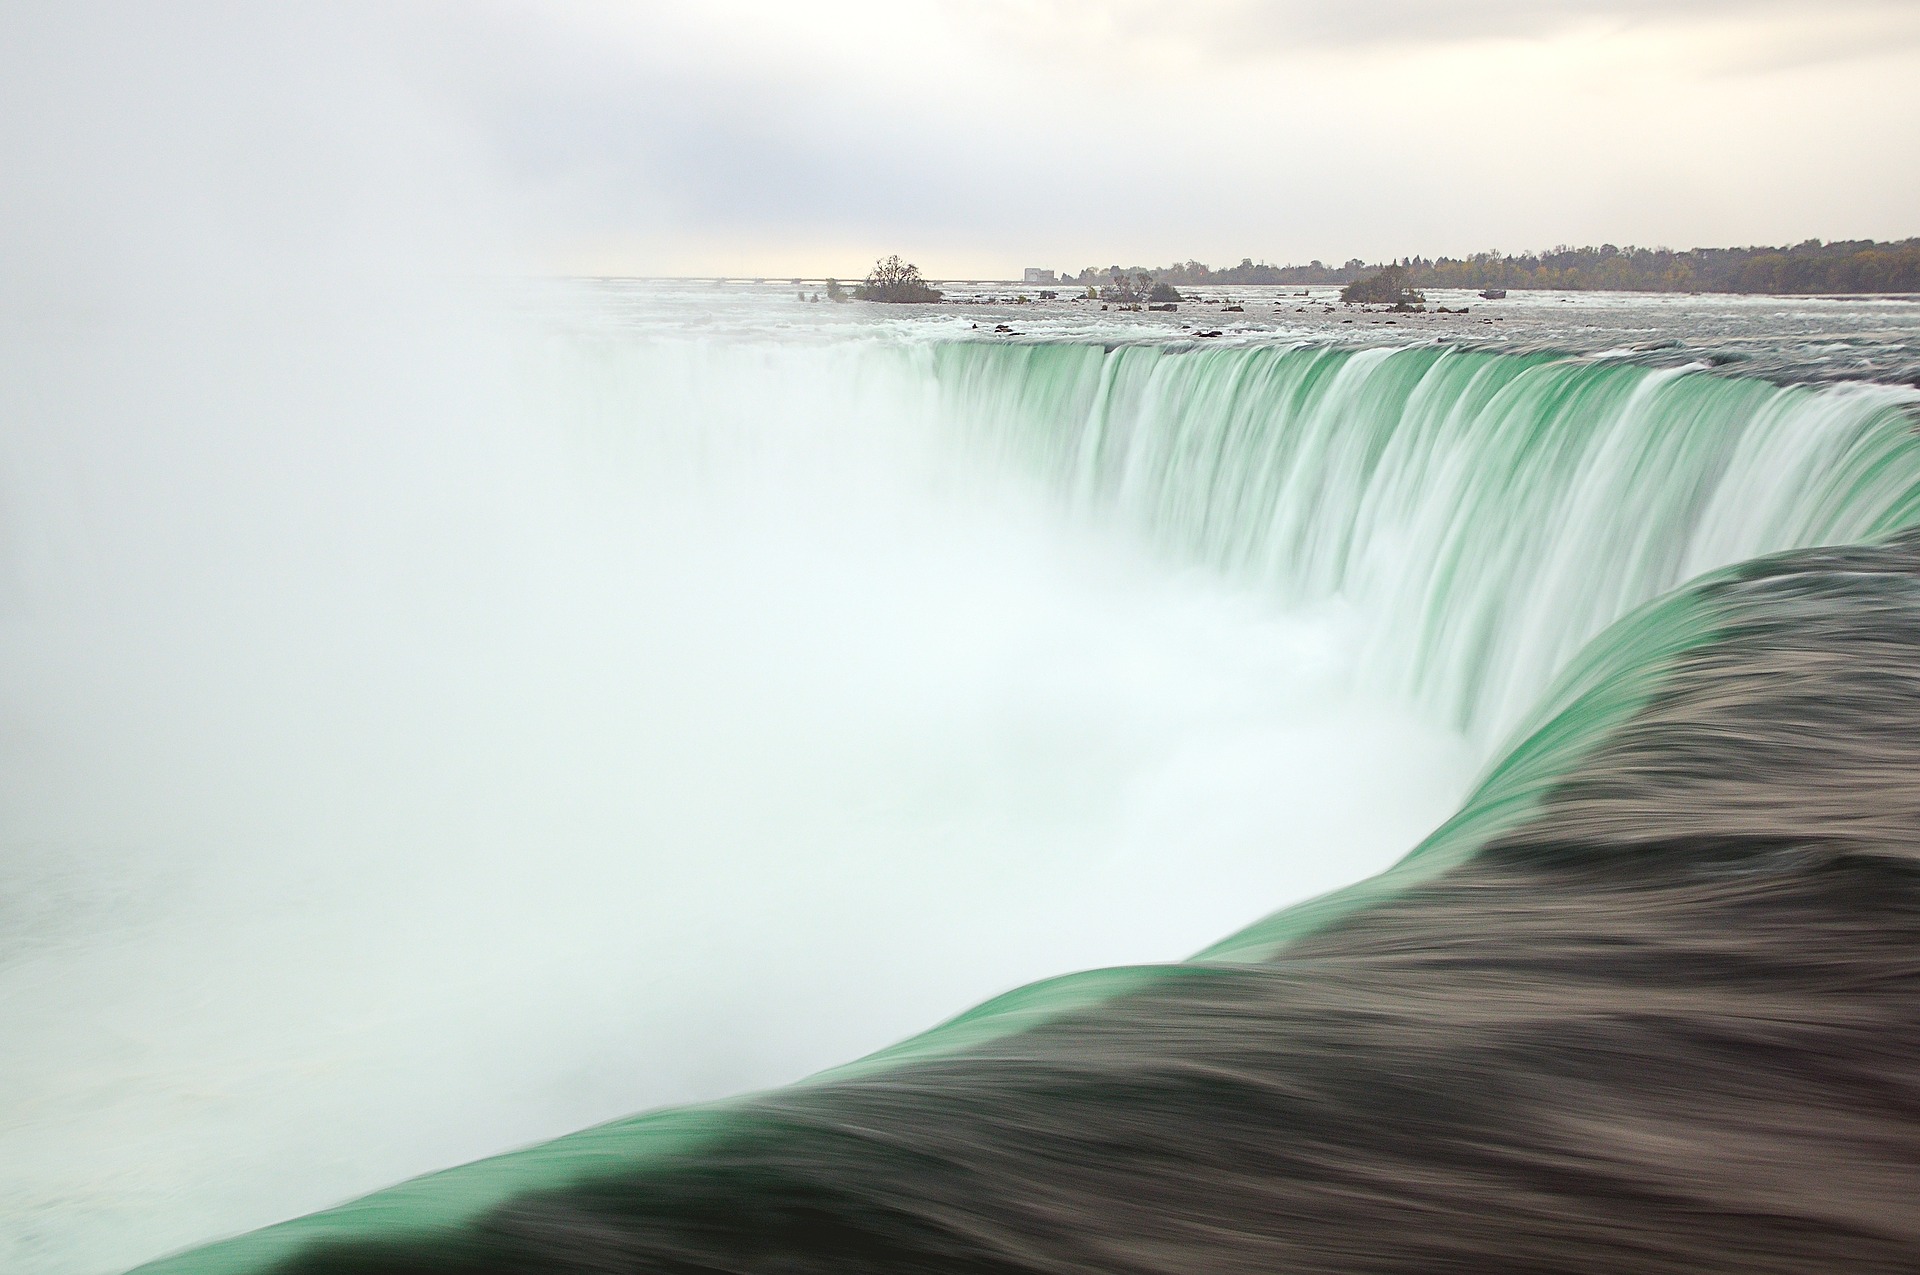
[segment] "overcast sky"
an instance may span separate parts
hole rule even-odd
[[[652,272],[857,273],[878,254],[899,251],[938,277],[1121,263],[1339,260],[1605,242],[1684,246],[1920,235],[1920,2],[1904,0],[831,0],[561,3],[486,1],[460,4],[282,7],[9,5],[7,141],[36,160],[42,214],[64,186],[127,188],[127,172],[210,134],[224,153],[214,190],[170,197],[183,223],[205,204],[351,206],[354,224],[453,204],[544,269]]]

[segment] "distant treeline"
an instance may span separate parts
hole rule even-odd
[[[1368,263],[1356,258],[1334,267],[1316,260],[1304,266],[1280,266],[1243,259],[1239,265],[1217,270],[1192,260],[1162,268],[1128,267],[1127,274],[1147,273],[1158,281],[1175,285],[1343,285],[1394,263],[1406,268],[1411,287],[1482,289],[1487,287],[1598,290],[1804,294],[1874,292],[1920,292],[1920,237],[1894,242],[1809,240],[1791,247],[1699,248],[1684,251],[1605,245],[1509,255],[1492,250],[1463,259],[1410,257],[1394,262]],[[1099,285],[1118,267],[1080,271],[1079,282]]]

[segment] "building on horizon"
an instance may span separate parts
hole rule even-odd
[[[1049,284],[1057,282],[1055,270],[1029,267],[1024,270],[1023,282]]]

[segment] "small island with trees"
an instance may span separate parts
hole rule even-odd
[[[1385,305],[1397,310],[1405,311],[1424,306],[1425,295],[1410,285],[1408,271],[1400,265],[1388,265],[1372,275],[1358,280],[1344,287],[1341,293],[1341,300],[1348,303]]]
[[[879,261],[854,292],[855,299],[897,304],[938,302],[943,294],[926,283],[917,266],[906,262],[897,254]]]

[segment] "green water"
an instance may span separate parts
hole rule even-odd
[[[980,344],[942,346],[932,367],[954,425],[1016,469],[1040,476],[1087,516],[1129,524],[1171,553],[1251,582],[1291,605],[1344,599],[1367,617],[1366,675],[1383,691],[1417,699],[1488,747],[1507,736],[1538,702],[1554,676],[1606,625],[1705,571],[1780,549],[1857,541],[1911,523],[1920,507],[1920,441],[1912,427],[1912,393],[1872,387],[1815,389],[1624,363],[1441,348],[1382,350]]]

